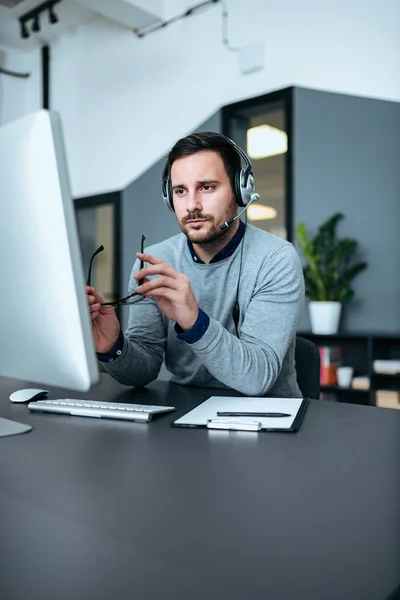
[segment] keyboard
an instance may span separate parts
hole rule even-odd
[[[30,402],[27,407],[34,412],[46,412],[64,414],[75,416],[80,416],[129,420],[143,422],[151,422],[153,415],[174,411],[176,407],[168,406],[116,403],[75,399],[58,399],[54,400],[41,400]]]

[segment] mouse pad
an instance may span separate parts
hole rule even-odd
[[[9,436],[27,432],[31,431],[32,427],[28,425],[2,418],[0,418],[0,437]]]

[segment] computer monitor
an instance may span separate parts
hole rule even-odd
[[[69,183],[60,120],[56,113],[42,110],[0,128],[0,375],[26,380],[43,385],[55,386],[78,391],[88,391],[100,377],[94,346],[85,288],[85,282],[74,209]]]

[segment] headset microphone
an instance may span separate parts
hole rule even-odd
[[[252,202],[258,201],[260,199],[260,195],[256,193],[253,193],[251,199],[249,202],[235,217],[230,220],[226,222],[221,226],[220,225],[220,229],[224,231],[224,230],[228,229],[230,225],[244,213]]]

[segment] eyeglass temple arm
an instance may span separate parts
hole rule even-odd
[[[94,260],[95,256],[104,250],[104,246],[102,245],[100,245],[98,249],[94,252],[90,260],[88,275],[87,281],[87,285],[90,286],[91,284],[91,273],[93,258]]]
[[[141,250],[140,250],[143,255],[144,252],[144,242],[146,238],[142,233],[141,240]],[[144,269],[144,263],[141,259],[139,269],[141,270],[143,267]],[[144,280],[140,280],[138,281],[139,285],[142,285],[143,281]]]
[[[138,292],[132,292],[134,293],[130,294],[127,296],[116,301],[105,302],[100,305],[102,306],[110,306],[117,305],[124,302],[130,298],[140,294],[136,293]]]
[[[110,306],[119,304],[138,294],[134,292],[125,297],[113,302],[108,302],[102,303],[102,307],[107,305]],[[89,271],[88,281],[87,285],[90,285],[91,270],[92,262],[95,256],[105,248],[101,245],[93,255],[90,262]],[[145,237],[142,233],[141,240],[141,253],[144,254],[144,245]],[[144,268],[144,262],[140,260],[140,269]],[[144,280],[139,280],[139,284],[140,286]]]

